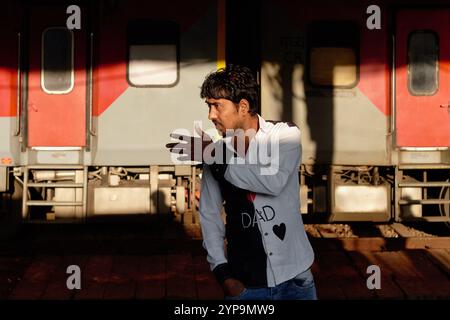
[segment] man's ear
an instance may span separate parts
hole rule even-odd
[[[249,113],[250,107],[248,100],[244,99],[241,99],[239,103],[239,109],[241,113],[242,111],[245,115],[245,113]]]

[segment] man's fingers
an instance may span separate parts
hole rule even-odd
[[[184,135],[180,134],[172,133],[170,135],[171,138],[182,140],[188,140],[192,138],[191,136]]]
[[[189,156],[195,152],[189,148],[182,147],[178,147],[174,146],[169,148],[169,152],[179,154],[183,154]]]
[[[174,143],[168,143],[166,144],[166,148],[171,148],[175,147],[182,148],[186,148],[190,146],[192,144],[188,142],[176,142]]]
[[[167,145],[166,143],[166,148],[172,148],[178,145],[180,143],[168,143]]]
[[[179,161],[193,161],[190,156],[186,155],[185,156],[181,156],[177,158]]]
[[[167,143],[166,146],[172,154],[178,155],[177,160],[182,161],[202,161],[194,159],[202,159],[201,154],[205,143],[213,140],[196,124],[195,130],[200,136],[200,138],[196,136],[189,136],[175,133],[171,133],[170,136],[171,138],[180,140],[179,142],[175,142]],[[196,146],[200,148],[196,151]]]

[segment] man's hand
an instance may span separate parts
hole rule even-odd
[[[204,132],[198,127],[196,125],[195,129],[200,137],[182,135],[178,134],[172,134],[170,135],[172,138],[180,140],[180,142],[170,143],[166,144],[166,148],[168,148],[170,152],[175,153],[180,155],[176,160],[183,161],[194,161],[203,162],[203,155],[205,148],[213,142],[209,135]]]
[[[238,296],[243,292],[245,288],[244,284],[240,281],[236,279],[232,278],[229,278],[224,281],[223,285],[223,289],[226,296],[230,296],[233,297]]]

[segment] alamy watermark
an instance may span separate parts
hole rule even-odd
[[[67,289],[72,290],[76,289],[79,290],[81,289],[81,270],[79,266],[77,265],[69,265],[66,270],[66,273],[71,275],[67,278],[66,283]]]
[[[377,289],[381,289],[381,271],[379,266],[377,265],[371,265],[367,267],[366,272],[366,273],[371,275],[367,278],[366,285],[369,290]]]
[[[66,19],[66,25],[69,30],[71,30],[75,29],[80,30],[81,28],[81,10],[79,6],[77,5],[71,5],[67,7],[66,12],[66,13],[71,15]]]

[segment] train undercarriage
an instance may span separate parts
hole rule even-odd
[[[199,224],[198,206],[201,184],[201,166],[186,166],[155,165],[144,167],[89,166],[75,165],[33,165],[11,168],[3,167],[0,177],[2,228],[10,228],[10,234],[15,230],[15,225],[23,223],[59,223],[101,221],[118,218],[161,216],[173,218],[185,225]],[[442,165],[428,166],[415,165],[403,166],[314,166],[302,165],[299,171],[300,185],[301,213],[307,222],[394,222],[416,221],[450,223],[450,183],[449,166]]]

